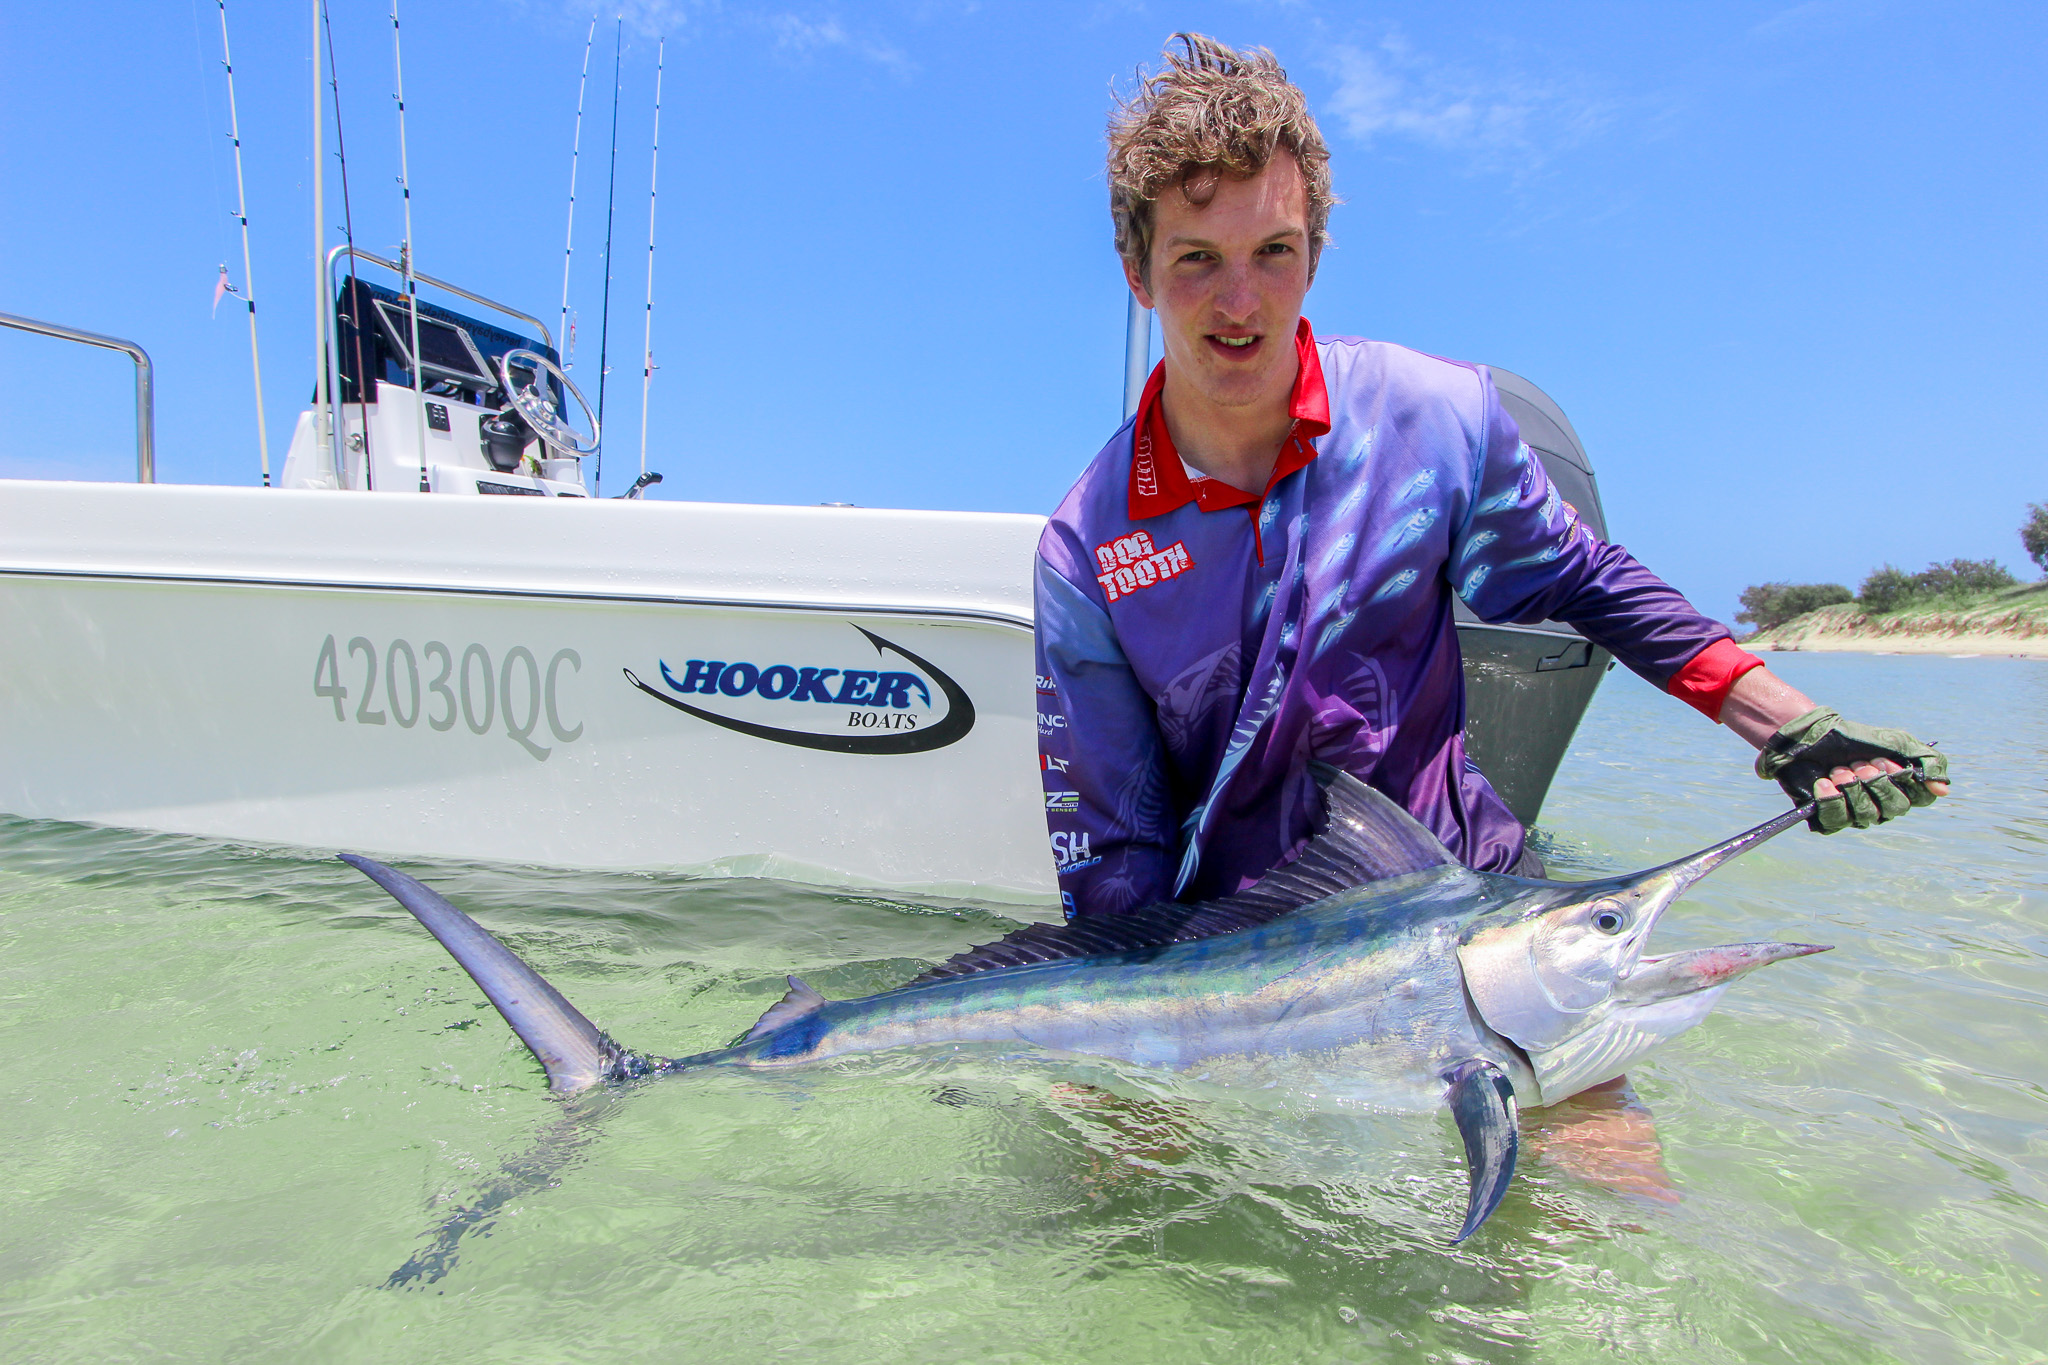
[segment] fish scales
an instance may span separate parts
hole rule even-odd
[[[822,1028],[803,1052],[788,1051],[772,1037],[673,1063],[676,1067],[719,1064],[798,1065],[837,1056],[938,1042],[1023,1042],[1054,1050],[1185,1069],[1235,1055],[1317,1053],[1364,1040],[1441,1028],[1447,1036],[1426,1055],[1444,1056],[1459,1043],[1481,1047],[1481,1030],[1457,990],[1427,993],[1438,1007],[1423,1015],[1396,988],[1397,982],[1445,978],[1454,971],[1455,939],[1427,928],[1434,922],[1411,906],[1389,916],[1386,892],[1362,893],[1333,900],[1266,927],[1206,940],[1109,957],[1037,964],[971,977],[954,977],[820,1008]],[[1372,1097],[1382,1104],[1432,1108],[1440,1086],[1417,1075],[1409,1088]],[[1443,892],[1464,890],[1477,874],[1446,871],[1406,880],[1448,882]]]

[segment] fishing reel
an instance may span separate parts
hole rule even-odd
[[[494,416],[483,420],[481,427],[487,456],[494,467],[508,472],[518,466],[529,433],[565,457],[580,457],[594,454],[599,448],[601,434],[596,412],[560,367],[546,357],[526,348],[515,348],[498,357],[496,370],[509,403]],[[550,376],[575,401],[591,431],[587,440],[565,420],[548,383]]]

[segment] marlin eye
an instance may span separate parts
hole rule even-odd
[[[1626,920],[1620,909],[1611,903],[1598,905],[1591,917],[1591,922],[1596,929],[1604,934],[1613,935],[1619,934],[1625,926]]]

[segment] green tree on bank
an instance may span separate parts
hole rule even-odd
[[[1838,584],[1797,584],[1775,582],[1747,587],[1740,595],[1741,612],[1736,617],[1737,623],[1753,624],[1758,631],[1767,630],[1817,608],[1849,602],[1856,599],[1846,586]]]
[[[1908,574],[1888,563],[1866,577],[1855,600],[1869,613],[1890,613],[1913,603],[1941,599],[1961,599],[2016,585],[2015,576],[1994,561],[1954,559],[1945,563],[1936,563],[1916,574]]]
[[[2048,504],[2029,504],[2029,518],[2018,530],[2025,552],[2037,567],[2048,573]]]
[[[1737,622],[1753,625],[1757,631],[1768,630],[1821,607],[1854,603],[1866,614],[1887,614],[1917,605],[1945,601],[1960,605],[1973,598],[2018,584],[2012,573],[1993,560],[1968,560],[1957,558],[1910,574],[1888,563],[1867,575],[1856,594],[1841,584],[1798,584],[1775,582],[1752,586],[1742,591]],[[2017,531],[2027,555],[2036,566],[2048,572],[2048,504],[2028,504],[2029,517]]]

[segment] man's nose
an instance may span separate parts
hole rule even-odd
[[[1247,264],[1234,264],[1226,268],[1215,296],[1215,308],[1231,321],[1247,319],[1256,312],[1261,301],[1253,273]]]

